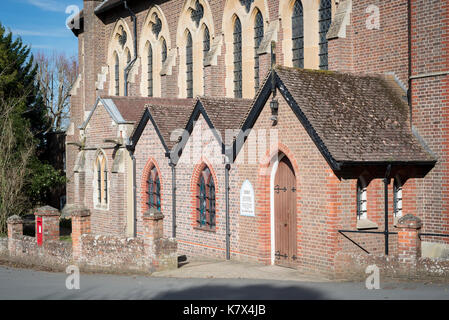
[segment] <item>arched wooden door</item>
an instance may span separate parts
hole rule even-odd
[[[275,217],[274,221],[275,225],[275,264],[289,267],[294,265],[297,260],[296,229],[297,229],[296,220],[296,179],[294,171],[290,162],[287,157],[283,157],[279,162],[278,168],[276,173],[274,187],[274,201]]]

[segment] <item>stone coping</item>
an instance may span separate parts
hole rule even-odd
[[[60,214],[59,210],[50,206],[44,206],[37,209],[36,210],[34,214],[36,216],[60,216]]]

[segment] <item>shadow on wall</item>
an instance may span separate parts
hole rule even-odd
[[[23,235],[33,237],[35,237],[35,216],[36,215],[32,214],[30,215],[26,215],[22,217],[23,221]],[[60,236],[63,237],[69,237],[71,234],[72,229],[71,226],[71,219],[61,218],[60,221]]]

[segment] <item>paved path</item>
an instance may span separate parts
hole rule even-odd
[[[449,299],[449,285],[442,284],[405,283],[401,282],[381,284],[382,290],[369,290],[365,289],[364,283],[349,283],[272,280],[242,279],[200,279],[105,275],[93,274],[81,274],[80,290],[67,290],[65,284],[67,275],[63,273],[53,273],[4,267],[0,267],[0,299],[195,299],[226,299],[234,300],[253,299],[265,299],[269,300],[278,299],[371,299]]]

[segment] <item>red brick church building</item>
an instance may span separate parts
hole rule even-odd
[[[149,1],[129,0],[84,0],[84,8],[75,20],[80,24],[72,30],[79,40],[79,75],[71,93],[71,124],[67,132],[67,207],[80,206],[91,210],[91,233],[133,237],[143,235],[142,216],[148,210],[162,211],[164,218],[164,236],[176,238],[180,254],[249,261],[328,273],[334,270],[336,257],[340,252],[396,254],[397,235],[393,232],[399,218],[411,213],[422,220],[424,234],[449,234],[449,46],[449,4],[442,0],[172,0]],[[422,237],[422,253],[430,257],[448,257],[449,250],[444,237],[427,235]],[[341,232],[345,231],[370,231],[374,233]]]

